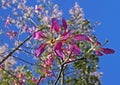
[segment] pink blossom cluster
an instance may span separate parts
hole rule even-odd
[[[55,53],[53,54],[56,55],[61,58],[64,59],[65,59],[65,55],[69,55],[70,52],[72,51],[71,57],[72,56],[79,55],[81,52],[80,48],[77,46],[76,42],[84,41],[89,42],[93,45],[96,44],[96,46],[95,51],[98,56],[100,56],[103,54],[101,53],[109,54],[114,53],[114,50],[107,48],[102,48],[100,43],[98,42],[94,42],[93,39],[85,34],[76,34],[67,28],[67,24],[65,19],[63,17],[62,22],[62,28],[59,24],[57,19],[55,18],[52,19],[52,24],[50,30],[49,30],[51,35],[46,35],[48,34],[43,31],[38,31],[33,33],[33,37],[34,39],[39,41],[43,40],[45,42],[42,42],[36,50],[35,52],[35,56],[38,57],[42,56],[42,55],[47,49],[51,48],[51,51]],[[52,37],[49,37],[50,36]]]

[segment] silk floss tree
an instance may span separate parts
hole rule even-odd
[[[113,54],[114,50],[109,48],[105,48],[103,47],[106,43],[105,41],[105,44],[101,44],[98,40],[97,38],[92,31],[93,29],[89,20],[85,19],[82,10],[78,4],[79,3],[75,3],[75,6],[69,10],[70,18],[68,17],[64,17],[62,16],[62,12],[59,8],[58,4],[53,4],[53,2],[49,0],[48,1],[44,0],[39,1],[36,3],[37,5],[28,6],[29,2],[30,1],[22,0],[12,0],[14,1],[6,0],[8,1],[2,0],[0,4],[1,4],[1,8],[6,8],[7,12],[9,9],[13,13],[9,13],[4,19],[4,16],[1,16],[1,21],[5,23],[3,27],[6,29],[1,29],[1,36],[5,36],[6,40],[1,39],[0,48],[0,84],[3,85],[39,85],[43,84],[56,85],[62,84],[60,85],[100,85],[101,83],[101,79],[102,73],[97,71],[98,69],[99,56],[103,56],[105,54]],[[7,38],[10,42],[7,43]]]

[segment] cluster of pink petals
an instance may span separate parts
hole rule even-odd
[[[48,76],[53,77],[52,70],[50,69],[53,65],[54,59],[54,54],[52,53],[50,54],[49,54],[47,58],[44,58],[42,64],[41,63],[42,69],[42,73],[43,71],[44,76]]]
[[[18,78],[20,85],[25,85],[25,75],[22,73],[16,73],[16,75],[14,75]],[[18,85],[18,81],[16,80],[15,79],[12,85]]]
[[[53,47],[52,45],[52,49],[56,54],[57,56],[61,58],[65,58],[65,54],[64,51],[68,49],[69,47],[70,49],[69,48],[69,52],[71,48],[72,52],[73,50],[72,54],[75,55],[79,55],[81,53],[80,49],[75,43],[77,41],[84,41],[88,40],[87,36],[81,34],[73,35],[70,29],[69,31],[67,28],[67,24],[65,19],[63,17],[62,22],[63,32],[61,28],[60,30],[60,26],[57,19],[55,18],[52,19],[51,33],[54,35],[54,33],[56,33],[61,37],[57,40],[55,40]],[[47,35],[42,31],[38,31],[34,33],[33,34],[33,38],[37,40],[43,39],[47,39]],[[35,56],[39,57],[37,56],[39,56],[44,52],[47,45],[47,44],[48,43],[44,42],[36,49],[35,54]],[[68,44],[68,47],[63,47],[65,46],[63,45]],[[73,42],[74,40],[75,42]]]
[[[50,42],[53,44],[51,49],[54,51],[57,56],[63,59],[64,59],[66,55],[69,55],[70,51],[71,53],[72,51],[71,56],[79,55],[81,52],[80,48],[76,45],[76,42],[82,41],[86,41],[92,43],[93,45],[94,43],[95,45],[94,40],[90,37],[83,34],[74,34],[73,35],[72,30],[67,29],[67,24],[65,19],[63,17],[62,22],[62,27],[60,27],[60,26],[57,19],[55,18],[52,19],[52,24],[50,30],[52,31],[50,31],[53,36],[56,32],[58,36],[61,36],[58,39],[54,38],[54,36],[53,37],[53,41]],[[41,44],[39,46],[36,50],[35,52],[35,56],[39,57],[39,56],[43,55],[42,54],[45,50],[47,45],[50,45],[47,42],[49,34],[48,36],[42,31],[38,31],[34,33],[33,34],[33,38],[37,40],[44,39],[42,40],[46,40],[46,42],[44,42]],[[99,46],[99,49],[95,49],[96,55],[101,56],[104,54],[102,53],[106,54],[110,54],[114,53],[114,50],[108,48],[104,48],[100,47],[102,45],[95,44],[97,45]],[[64,29],[61,29],[62,28]]]

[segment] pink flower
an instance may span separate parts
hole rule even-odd
[[[11,31],[10,31],[6,34],[11,38],[9,39],[13,39],[17,34],[17,32]]]
[[[40,55],[44,52],[45,48],[46,45],[48,45],[48,48],[50,46],[57,56],[63,59],[65,58],[65,53],[69,54],[67,53],[71,52],[72,48],[73,48],[72,56],[73,55],[79,55],[81,53],[80,48],[74,43],[77,41],[88,41],[88,37],[84,35],[80,34],[74,35],[76,34],[72,33],[72,31],[67,29],[67,24],[65,19],[63,17],[62,23],[62,27],[63,25],[64,29],[60,29],[59,23],[58,22],[56,18],[52,18],[52,21],[51,34],[52,37],[49,36],[51,35],[48,35],[42,32],[43,31],[38,31],[34,33],[33,34],[33,38],[37,40],[41,40],[39,39],[46,41],[43,43],[47,43],[44,45],[42,44],[36,49],[35,54],[35,56],[39,56]],[[67,49],[69,48],[69,50],[65,50]],[[71,48],[68,47],[71,46]],[[55,32],[57,33],[54,33]]]

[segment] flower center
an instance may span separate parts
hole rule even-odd
[[[55,42],[54,38],[53,40],[52,38],[50,41],[51,44],[54,44]]]
[[[51,45],[55,44],[55,39],[52,39],[47,42],[47,43]]]

